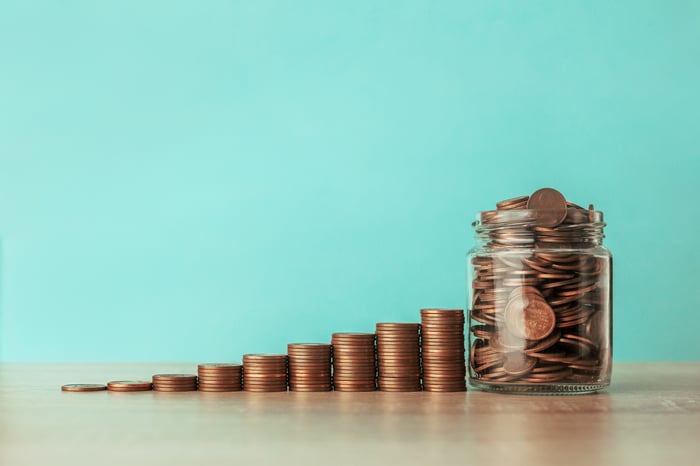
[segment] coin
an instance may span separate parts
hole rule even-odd
[[[537,225],[545,227],[554,227],[560,224],[566,218],[567,212],[567,205],[566,200],[561,193],[551,188],[543,188],[534,192],[530,197],[527,203],[527,208],[535,211],[535,220]]]
[[[244,391],[287,391],[288,367],[288,356],[284,354],[245,354],[243,357],[242,380],[242,386]]]
[[[555,329],[548,337],[539,341],[530,344],[526,347],[524,351],[530,355],[547,350],[558,342],[561,336],[561,332]]]
[[[61,391],[74,392],[86,392],[103,391],[107,389],[107,386],[100,384],[66,384],[61,387]]]
[[[196,385],[191,387],[162,387],[155,385],[153,390],[159,392],[179,392],[196,391],[197,389]]]
[[[519,376],[527,374],[534,368],[538,359],[527,356],[519,351],[515,353],[507,353],[503,362],[502,367],[505,372],[510,375],[515,375]]]
[[[378,335],[384,332],[405,332],[412,333],[418,331],[420,328],[420,323],[409,323],[403,322],[399,323],[395,322],[381,322],[376,324],[376,334]]]
[[[200,385],[197,388],[198,391],[203,392],[241,392],[241,385],[229,387],[221,387],[205,385]]]
[[[152,390],[152,383],[148,381],[110,381],[107,385],[107,389],[111,391],[148,391]]]
[[[343,343],[343,342],[352,344],[358,342],[374,342],[375,338],[375,334],[363,333],[346,332],[344,333],[336,333],[332,334],[332,344],[334,347],[336,343]]]
[[[203,363],[198,365],[198,370],[202,371],[203,370],[210,370],[218,372],[221,371],[230,370],[235,371],[239,370],[242,366],[238,363]]]
[[[496,205],[497,210],[521,209],[526,208],[528,200],[529,200],[529,196],[520,196],[499,202]]]
[[[538,365],[534,367],[531,371],[532,374],[539,373],[558,372],[568,367],[564,364],[559,363],[549,364],[542,364],[538,363]]]
[[[198,384],[199,387],[205,386],[228,387],[236,387],[240,388],[242,384],[242,378],[237,380],[225,381],[213,381],[209,380],[205,381],[200,381]]]
[[[243,356],[244,366],[246,362],[256,363],[254,362],[267,363],[274,363],[272,362],[286,363],[287,359],[287,355],[277,354],[246,354]]]
[[[286,386],[272,387],[260,387],[246,386],[244,391],[251,392],[284,392],[288,391]]]
[[[559,371],[554,372],[540,373],[533,373],[519,380],[523,382],[528,383],[552,383],[563,379],[571,375],[572,373],[571,369],[566,368]]]
[[[373,333],[345,333],[333,333],[331,338],[332,348],[332,377],[334,390],[343,391],[364,391],[376,389],[376,380],[377,366],[375,341],[377,336]]]
[[[420,358],[420,323],[376,323],[376,330],[377,337],[378,383],[379,391],[413,391],[420,390],[421,385]]]
[[[505,309],[505,320],[508,330],[515,336],[530,340],[540,340],[547,337],[554,330],[556,322],[556,317],[551,307],[542,299],[535,299],[521,295],[517,295],[509,301]]]
[[[331,387],[330,386],[326,387],[309,387],[297,386],[292,389],[292,391],[299,392],[313,392],[330,391]]]
[[[152,382],[153,384],[166,385],[180,385],[178,386],[196,385],[197,382],[196,379],[192,379],[194,380],[177,381],[167,380],[155,380]]]
[[[424,391],[462,391],[466,389],[464,376],[466,372],[465,359],[464,328],[465,322],[463,309],[421,309],[421,336],[422,342],[421,355],[423,370],[422,382]]]
[[[192,382],[196,382],[197,376],[189,374],[157,374],[153,376],[153,383],[160,382],[186,383]]]
[[[455,392],[466,391],[466,382],[463,377],[462,380],[457,380],[449,382],[443,382],[423,381],[423,390],[430,392]]]

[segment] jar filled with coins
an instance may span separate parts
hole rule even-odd
[[[491,391],[545,393],[586,393],[603,389],[610,384],[612,360],[612,254],[603,246],[604,226],[603,213],[594,209],[592,205],[587,209],[566,200],[562,194],[552,188],[543,188],[530,195],[497,202],[495,210],[480,212],[474,224],[478,245],[470,251],[468,258],[469,294],[469,381],[473,387]]]

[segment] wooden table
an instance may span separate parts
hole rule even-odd
[[[596,395],[567,396],[502,395],[473,391],[466,393],[276,393],[110,393],[61,393],[60,386],[67,383],[103,383],[109,380],[147,378],[158,372],[196,372],[196,364],[4,364],[0,365],[0,465],[96,464],[100,466],[139,464],[157,465],[254,464],[307,465],[417,464],[569,465],[700,465],[700,363],[615,364],[612,388]]]

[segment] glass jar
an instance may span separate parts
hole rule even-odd
[[[602,212],[583,208],[566,201],[565,214],[560,208],[549,211],[536,210],[526,207],[527,196],[497,203],[498,210],[480,212],[474,224],[478,244],[468,254],[469,298],[469,381],[473,387],[490,391],[544,393],[587,393],[605,388],[610,384],[612,363],[612,254],[602,245],[604,224]]]

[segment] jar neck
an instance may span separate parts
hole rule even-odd
[[[537,226],[536,217],[532,210],[486,211],[478,214],[477,219],[473,224],[478,242],[482,248],[508,248],[567,249],[583,249],[599,247],[603,244],[605,222],[603,218],[603,213],[599,211],[572,208],[568,210],[566,218],[559,225],[552,227]]]

